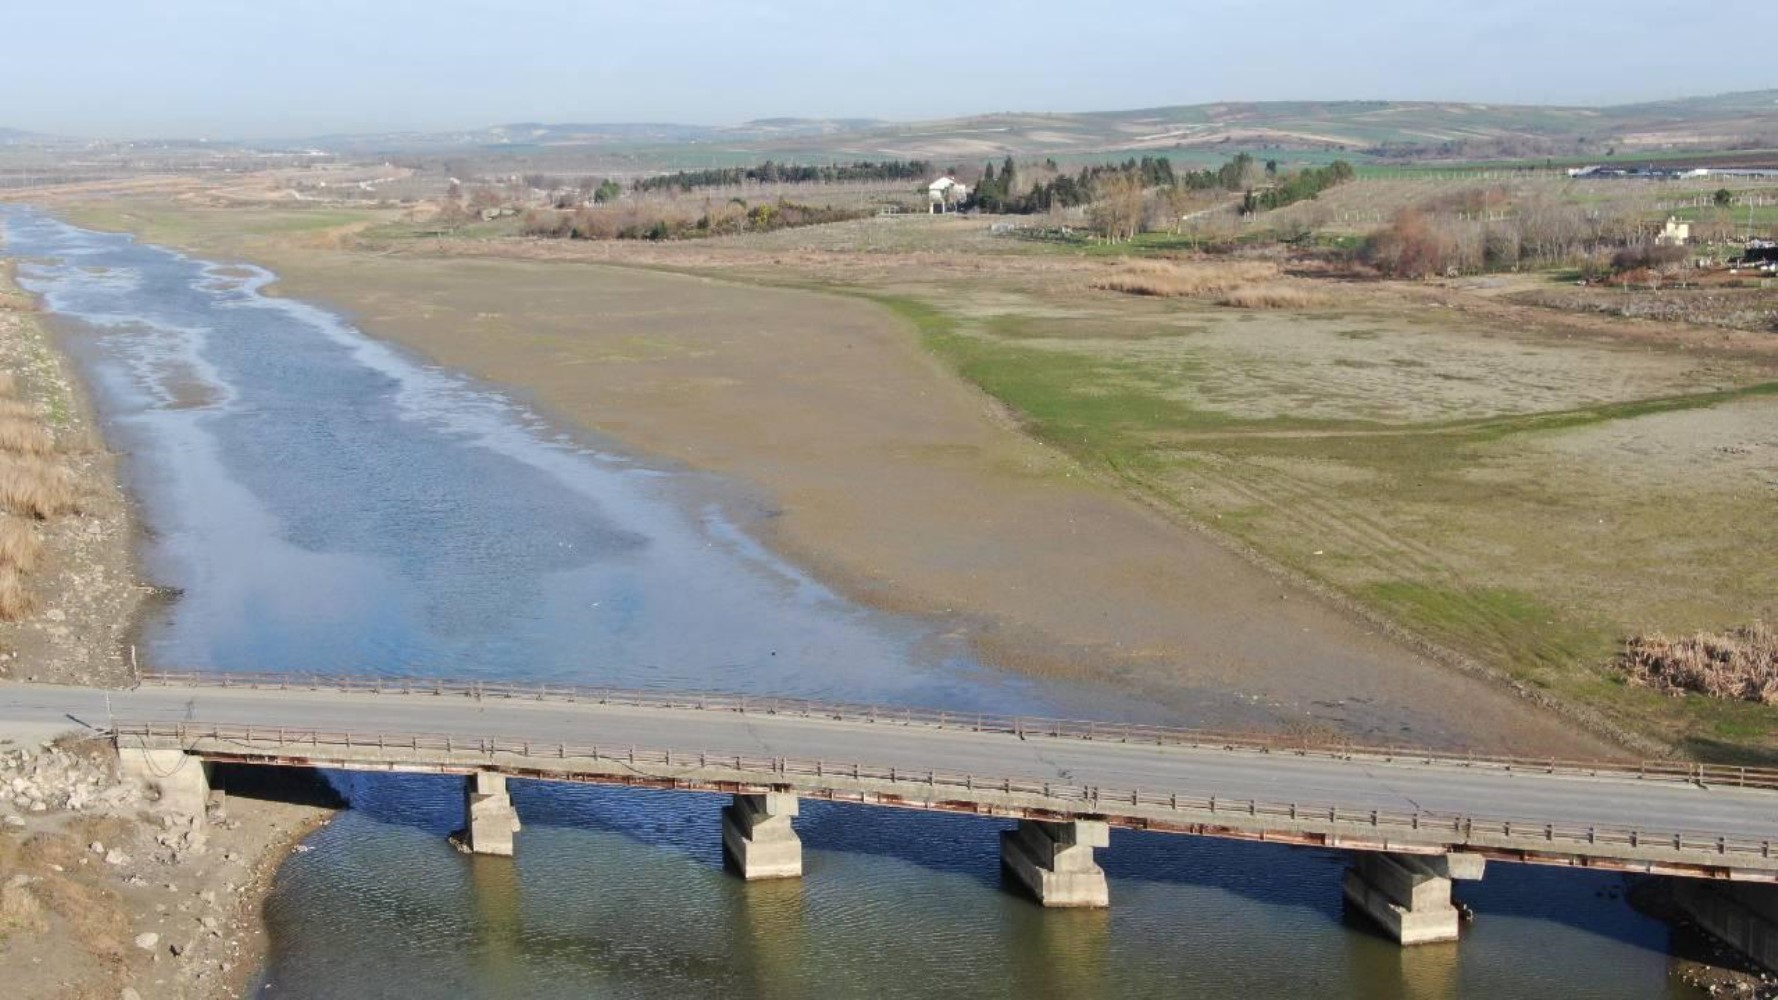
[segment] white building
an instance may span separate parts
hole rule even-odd
[[[1683,246],[1690,242],[1690,224],[1670,216],[1661,232],[1656,238],[1656,243],[1660,245]]]
[[[929,213],[941,213],[955,210],[969,197],[969,188],[949,176],[942,176],[928,185]]]

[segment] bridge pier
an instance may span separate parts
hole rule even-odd
[[[1429,856],[1369,851],[1359,853],[1344,875],[1344,898],[1405,946],[1459,939],[1460,914],[1452,902],[1451,884],[1454,879],[1473,880],[1482,878],[1486,860],[1476,855],[1458,854]]]
[[[1109,905],[1109,892],[1104,873],[1094,860],[1094,849],[1109,845],[1109,826],[1102,820],[1080,820],[1058,822],[1034,820],[1020,820],[1016,829],[1001,832],[1001,864],[1045,907],[1105,907]]]
[[[119,776],[141,783],[158,795],[158,808],[176,814],[201,820],[205,817],[211,793],[211,763],[174,747],[166,749],[118,746]]]
[[[459,845],[468,853],[511,857],[514,853],[514,836],[522,827],[507,790],[507,777],[499,772],[478,771],[467,776],[464,792],[465,802],[464,826],[458,838]]]
[[[761,794],[734,794],[732,804],[722,810],[722,827],[725,856],[745,880],[799,877],[802,873],[802,844],[792,825],[792,818],[798,814],[799,806],[797,795],[783,792],[770,792]]]

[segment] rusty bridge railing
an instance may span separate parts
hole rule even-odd
[[[700,787],[693,770],[715,769],[758,778],[758,784],[826,789],[828,798],[845,799],[845,783],[872,783],[905,790],[891,804],[916,808],[943,808],[908,797],[922,789],[929,799],[988,802],[995,796],[1025,796],[1053,813],[1102,816],[1126,825],[1164,830],[1206,824],[1253,829],[1270,822],[1302,826],[1372,829],[1379,837],[1426,844],[1508,846],[1534,862],[1539,854],[1590,857],[1667,855],[1683,865],[1774,869],[1772,841],[1699,830],[1661,830],[1630,826],[1565,824],[1531,819],[1400,811],[1324,803],[1280,802],[981,775],[943,770],[886,767],[790,756],[769,756],[495,737],[405,733],[360,733],[296,727],[217,724],[117,722],[112,731],[118,742],[171,740],[188,749],[223,757],[262,754],[311,762],[325,750],[444,755],[434,766],[474,767],[501,754],[534,762],[531,771],[575,773],[566,761],[619,763],[632,774],[582,778],[619,782],[646,775],[689,788]],[[203,740],[235,745],[241,754],[198,746]]]
[[[712,692],[667,692],[579,685],[364,675],[285,674],[196,671],[146,671],[141,676],[142,684],[271,690],[301,690],[377,694],[408,694],[492,700],[576,702],[662,710],[687,710],[787,716],[866,724],[920,726],[1032,737],[1180,746],[1411,764],[1430,764],[1509,771],[1778,789],[1778,769],[1669,760],[1609,760],[1468,753],[1270,734],[1234,733],[1118,722],[1103,722],[827,702],[808,699]]]

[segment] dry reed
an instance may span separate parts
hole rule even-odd
[[[17,517],[10,515],[0,515],[0,566],[8,566],[27,573],[36,567],[41,548],[41,540],[31,528]]]
[[[16,395],[17,389],[17,378],[11,371],[0,371],[0,396],[10,397]]]
[[[56,451],[56,443],[51,433],[40,424],[20,419],[0,417],[0,451],[31,455],[46,455]]]
[[[20,574],[16,568],[8,566],[0,566],[0,620],[15,621],[27,616],[36,609],[36,599],[25,587]]]
[[[1752,701],[1764,704],[1778,703],[1778,632],[1759,622],[1718,634],[1700,632],[1673,640],[1659,633],[1629,639],[1617,663],[1632,683],[1653,688],[1676,698],[1692,691],[1719,699]]]
[[[41,520],[56,515],[78,510],[78,496],[72,475],[67,469],[39,459],[21,458],[0,458],[0,507],[15,514]]]
[[[1090,287],[1132,294],[1162,297],[1188,297],[1221,295],[1243,286],[1279,278],[1280,271],[1276,264],[1263,261],[1231,261],[1208,263],[1180,264],[1163,261],[1122,261],[1113,273],[1091,280]]]

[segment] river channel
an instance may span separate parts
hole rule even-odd
[[[42,299],[84,375],[145,522],[144,571],[178,595],[152,611],[141,632],[144,658],[165,667],[442,675],[789,694],[847,700],[1233,726],[1259,721],[1236,700],[1206,695],[1200,716],[1179,719],[1110,692],[1037,683],[985,668],[932,625],[855,606],[751,540],[747,494],[703,475],[661,466],[544,419],[511,396],[393,350],[321,306],[264,294],[275,275],[252,265],[208,262],[13,206],[0,214],[22,286]],[[283,864],[267,907],[271,953],[254,991],[266,998],[638,997],[1313,997],[1644,998],[1691,996],[1670,977],[1669,929],[1629,908],[1619,876],[1497,864],[1460,894],[1478,915],[1461,944],[1403,951],[1342,911],[1338,853],[1117,831],[1103,856],[1114,907],[1101,913],[1045,912],[1000,886],[995,821],[807,802],[800,820],[808,875],[796,882],[746,885],[722,871],[716,796],[515,782],[513,796],[525,824],[515,860],[462,857],[444,839],[460,818],[460,783],[446,777],[329,775],[352,806]]]

